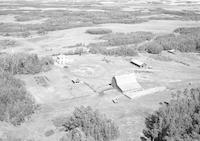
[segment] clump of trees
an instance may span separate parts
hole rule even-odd
[[[17,53],[15,54],[4,54],[0,56],[0,70],[7,72],[9,72],[12,74],[33,74],[38,73],[42,71],[46,71],[50,69],[51,64],[53,64],[53,62],[52,58],[48,57],[44,57],[40,59],[39,58],[36,54],[29,54],[21,53]]]
[[[177,35],[177,36],[173,34],[170,34],[166,35],[160,36],[155,39],[155,42],[159,43],[163,48],[165,50],[175,49],[180,51],[183,52],[192,52],[196,51],[196,46],[197,48],[196,41],[191,36],[185,35]]]
[[[16,54],[2,54],[0,57],[0,121],[3,121],[8,122],[14,125],[18,125],[25,121],[31,114],[33,114],[37,106],[35,102],[31,96],[26,90],[24,84],[21,80],[15,78],[13,75],[18,74],[33,74],[38,73],[42,71],[46,71],[50,69],[50,65],[54,63],[52,59],[48,57],[44,57],[40,59],[39,59],[37,55],[33,54],[30,54],[18,53]]]
[[[190,28],[179,28],[173,31],[176,33],[179,33],[177,34],[168,34],[159,36],[154,39],[154,41],[147,43],[139,47],[139,50],[145,50],[149,53],[156,54],[160,53],[163,50],[169,50],[173,49],[178,50],[182,52],[191,52],[200,51],[200,28],[198,27],[194,27]]]
[[[106,40],[105,45],[110,46],[116,46],[125,45],[132,44],[136,44],[146,41],[151,40],[154,36],[154,34],[150,32],[132,32],[130,33],[126,33],[128,34],[122,33],[116,33],[104,35],[104,36],[99,39],[104,40]]]
[[[162,52],[163,48],[161,45],[155,42],[150,42],[144,45],[146,47],[144,47],[147,52],[153,54],[158,54]]]
[[[92,108],[90,107],[85,107],[81,106],[83,107],[77,108],[75,110],[72,116],[67,119],[64,124],[65,129],[67,133],[66,136],[61,139],[63,141],[110,141],[118,138],[119,136],[119,131],[118,127],[112,120],[107,118],[106,116],[101,114],[97,111],[92,110]]]
[[[196,89],[192,89],[188,90],[187,88],[184,92],[178,92],[173,100],[172,100],[168,103],[162,104],[161,108],[159,110],[152,114],[147,117],[145,121],[146,127],[143,132],[146,138],[150,139],[152,141],[169,141],[167,140],[174,141],[199,141],[200,139],[200,89],[198,88],[194,88]]]
[[[14,76],[7,72],[0,72],[0,121],[3,121],[11,123],[14,125],[18,125],[22,123],[28,117],[32,114],[34,113],[36,106],[34,101],[30,94],[27,92],[22,81],[13,77]]]
[[[101,54],[111,56],[137,56],[138,54],[135,48],[133,47],[129,47],[123,46],[121,47],[108,49],[104,47],[91,47],[89,51],[90,53],[95,54]]]
[[[178,28],[173,32],[178,33],[180,33],[178,34],[184,35],[188,37],[192,40],[193,40],[193,41],[196,45],[196,50],[199,51],[200,51],[200,27],[192,27],[188,28]]]

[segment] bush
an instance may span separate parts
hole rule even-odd
[[[158,54],[162,52],[163,48],[161,45],[155,42],[150,42],[146,44],[145,44],[143,48],[145,48],[145,50],[149,53],[154,54]]]
[[[85,32],[87,33],[92,34],[105,34],[112,33],[112,30],[104,28],[96,28],[94,29],[89,29]]]
[[[6,72],[1,72],[0,75],[0,121],[4,121],[17,125],[21,124],[25,119],[33,113],[36,107],[34,101],[27,91],[26,90],[24,86],[24,83],[18,79],[15,78],[10,74]]]
[[[133,47],[127,47],[123,46],[125,47],[120,47],[112,49],[108,49],[103,47],[91,47],[89,51],[90,53],[95,54],[101,54],[111,56],[136,56],[139,54],[135,51],[137,50]]]
[[[45,71],[45,72],[50,70],[52,65],[54,64],[54,62],[53,58],[49,56],[44,56],[46,57],[42,57],[40,60],[41,70],[39,71]]]
[[[104,115],[100,114],[98,111],[94,111],[90,108],[92,107],[83,107],[83,106],[79,108],[76,108],[71,117],[69,117],[69,118],[64,125],[65,128],[69,135],[69,138],[71,135],[72,141],[82,141],[81,138],[85,136],[87,138],[93,138],[94,140],[95,141],[109,141],[118,138],[119,134],[119,130],[118,128],[113,121],[109,119]],[[77,135],[77,131],[78,133],[77,139],[74,139],[75,135]]]
[[[15,54],[12,55],[10,54],[5,54],[0,56],[0,69],[4,71],[9,72],[13,74],[33,74],[38,73],[46,69],[45,67],[49,67],[52,63],[52,60],[45,58],[44,58],[40,60],[36,54],[30,54],[19,53]]]
[[[146,127],[143,131],[144,134],[146,138],[150,139],[152,141],[169,141],[167,140],[174,141],[195,141],[200,140],[200,88],[186,90],[182,93],[177,93],[176,98],[170,101],[172,102],[163,104],[161,108],[157,111],[151,115],[148,116],[145,121]]]

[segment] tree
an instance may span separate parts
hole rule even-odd
[[[187,90],[187,88],[184,92],[180,93],[179,91],[175,97],[175,99],[171,100],[170,103],[166,103],[162,105],[160,109],[154,113],[148,116],[145,121],[146,127],[143,131],[145,137],[151,140],[152,141],[196,141],[200,140],[200,90],[198,87],[197,89],[193,89]]]
[[[30,94],[27,92],[24,86],[24,83],[18,79],[15,78],[10,74],[6,72],[0,72],[0,121],[5,121],[13,124],[14,125],[18,125],[22,123],[25,119],[33,113],[34,113],[36,106],[34,101]]]
[[[106,118],[106,116],[101,114],[97,111],[94,111],[90,108],[92,107],[85,107],[81,106],[83,107],[77,108],[75,110],[72,116],[68,118],[68,119],[64,124],[64,126],[66,130],[71,137],[77,136],[76,137],[75,141],[79,140],[77,138],[78,138],[82,141],[80,138],[81,138],[84,136],[88,139],[96,141],[109,141],[118,138],[119,134],[119,130],[115,123],[111,120]]]

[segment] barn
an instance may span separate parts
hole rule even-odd
[[[138,91],[142,89],[141,85],[137,82],[136,77],[134,73],[129,73],[131,74],[126,74],[114,76],[112,79],[112,84],[110,85],[114,86],[112,87],[118,89],[119,91],[123,93],[130,92],[130,91],[133,92]]]

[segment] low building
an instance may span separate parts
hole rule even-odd
[[[176,50],[175,52],[175,49],[168,50],[169,53],[175,54]]]
[[[138,67],[143,68],[141,67],[146,67],[147,65],[143,62],[135,59],[131,59],[130,63],[131,63],[137,66]]]
[[[112,83],[110,84],[114,87],[113,88],[119,89],[118,90],[123,93],[130,92],[130,91],[133,92],[137,91],[142,90],[142,89],[141,85],[137,82],[136,77],[134,73],[130,73],[132,74],[127,74],[115,76],[112,79]]]
[[[80,83],[80,80],[77,78],[75,78],[71,80],[73,84]]]

